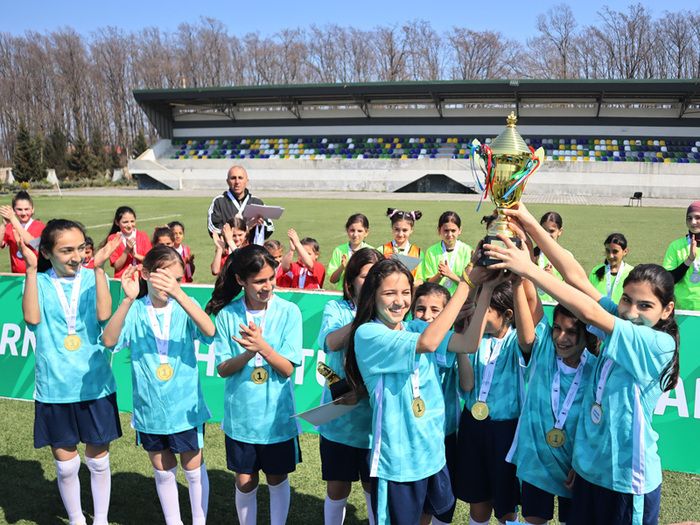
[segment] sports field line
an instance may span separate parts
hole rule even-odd
[[[168,218],[173,218],[182,216],[182,214],[170,214],[166,215],[158,216],[143,218],[139,218],[138,221],[139,223]],[[111,226],[112,223],[105,223],[102,224],[86,226],[86,229],[91,229],[104,227]]]

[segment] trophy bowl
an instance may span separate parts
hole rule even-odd
[[[535,151],[527,145],[516,129],[517,116],[512,112],[507,118],[506,129],[488,145],[483,145],[477,140],[472,141],[471,154],[472,170],[478,186],[483,191],[482,200],[488,195],[496,207],[497,216],[489,225],[484,243],[505,246],[498,236],[503,235],[511,239],[516,245],[520,246],[520,240],[508,226],[508,217],[504,215],[503,210],[513,207],[520,202],[527,180],[542,164],[545,154],[542,148]],[[499,261],[482,255],[477,262],[478,265],[488,266]]]

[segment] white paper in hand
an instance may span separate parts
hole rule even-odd
[[[304,412],[296,414],[291,417],[297,417],[301,418],[315,426],[319,426],[342,416],[356,408],[359,405],[336,404],[332,401]]]
[[[404,264],[409,271],[413,271],[421,262],[420,258],[413,257],[401,254],[393,254],[391,258],[397,260]]]
[[[276,219],[280,218],[285,209],[277,206],[271,206],[252,204],[248,204],[243,211],[243,219],[250,219],[260,217],[264,219]]]

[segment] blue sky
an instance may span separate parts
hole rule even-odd
[[[536,16],[561,2],[546,0],[531,2],[521,0],[440,2],[433,0],[351,0],[346,2],[307,0],[268,0],[261,2],[247,0],[243,2],[207,0],[183,1],[119,0],[108,2],[97,0],[24,0],[5,3],[0,21],[0,32],[21,34],[29,30],[43,32],[67,26],[72,27],[82,34],[87,34],[99,28],[111,25],[127,30],[135,30],[148,26],[157,26],[164,30],[173,30],[182,22],[195,21],[201,16],[211,16],[224,22],[231,33],[240,34],[257,31],[264,35],[271,35],[285,27],[305,27],[314,23],[321,25],[333,23],[366,29],[379,25],[399,23],[416,18],[428,19],[437,30],[446,30],[455,25],[477,30],[488,29],[497,30],[513,38],[524,39],[537,33],[534,27]],[[631,1],[588,0],[569,3],[580,25],[594,24],[597,19],[596,12],[606,5],[617,10],[625,10]],[[661,3],[647,1],[642,4],[650,7],[655,16],[661,15],[664,10],[698,10],[698,0],[681,0]]]

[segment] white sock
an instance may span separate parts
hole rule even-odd
[[[336,500],[332,499],[326,494],[324,505],[324,525],[342,525],[344,521],[346,513],[346,506],[347,498]]]
[[[371,493],[368,492],[363,490],[366,502],[367,511],[368,515],[368,519],[369,525],[375,525],[375,521],[371,498]]]
[[[209,489],[209,483],[208,476],[205,464],[203,462],[200,467],[193,470],[183,470],[187,480],[192,514],[193,525],[205,525],[208,507]]]
[[[80,483],[78,473],[81,465],[81,461],[78,454],[73,458],[66,461],[61,461],[55,460],[57,475],[57,482],[61,498],[68,515],[70,525],[84,525],[86,522],[82,511],[80,495]]]
[[[109,452],[101,458],[94,458],[86,457],[86,464],[90,472],[91,478],[91,487],[94,509],[94,516],[93,525],[108,525],[108,515],[111,491],[111,475],[109,457]]]
[[[257,487],[250,492],[247,493],[241,492],[237,486],[235,492],[235,504],[240,525],[256,525],[257,515]]]
[[[469,524],[470,525],[488,525],[490,520],[488,520],[484,522],[479,522],[475,521],[470,515]]]
[[[154,472],[157,492],[160,501],[164,516],[166,525],[182,525],[180,513],[178,490],[176,476],[177,470],[177,466],[169,470],[159,470],[154,468]]]
[[[271,525],[285,525],[289,511],[291,494],[289,480],[285,479],[284,481],[276,485],[268,485],[269,490],[270,508],[270,519]]]

